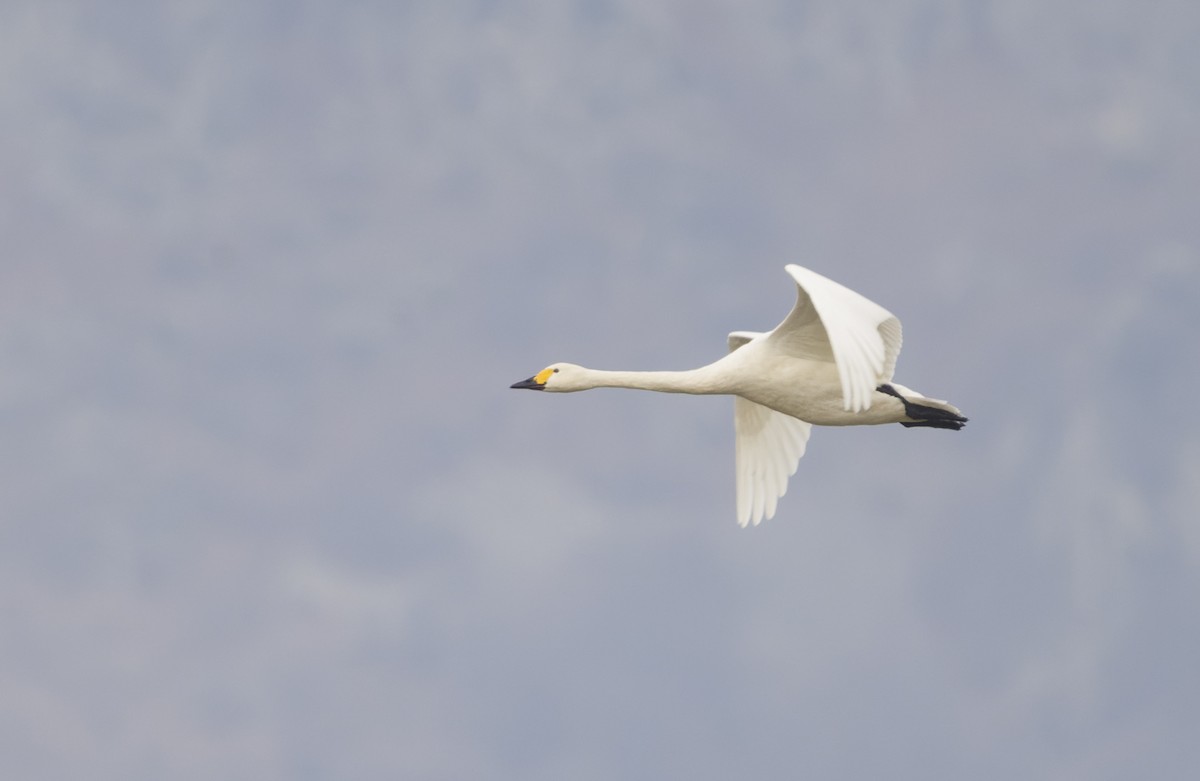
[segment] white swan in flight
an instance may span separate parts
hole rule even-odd
[[[737,520],[741,526],[772,518],[805,449],[813,425],[834,426],[898,423],[905,426],[960,430],[968,419],[946,401],[931,399],[891,380],[901,345],[901,323],[891,313],[856,292],[799,265],[785,266],[799,288],[795,307],[779,326],[767,333],[736,331],[728,335],[729,354],[713,363],[688,371],[602,371],[559,362],[510,387],[555,392],[572,392],[607,386],[676,393],[733,395],[735,399],[735,429]]]

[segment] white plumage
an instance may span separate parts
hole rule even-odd
[[[742,526],[771,518],[805,450],[812,426],[867,425],[899,422],[904,426],[960,429],[966,420],[956,407],[891,382],[902,340],[901,322],[885,309],[857,293],[804,267],[789,265],[785,268],[797,284],[797,302],[783,322],[769,333],[738,331],[729,334],[729,354],[715,362],[693,370],[639,372],[595,370],[560,362],[511,387],[566,393],[600,387],[618,387],[691,394],[727,394],[735,396],[735,431],[737,519]]]

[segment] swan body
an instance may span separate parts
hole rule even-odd
[[[510,387],[557,392],[571,392],[608,387],[703,395],[732,395],[735,399],[735,447],[738,523],[743,526],[772,518],[805,449],[813,425],[836,426],[899,423],[906,426],[961,429],[967,420],[953,405],[923,395],[891,381],[903,336],[896,316],[852,290],[796,264],[785,267],[797,285],[797,303],[781,324],[768,333],[736,331],[728,336],[729,353],[711,364],[686,371],[602,371],[559,362]]]

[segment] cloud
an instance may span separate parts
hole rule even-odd
[[[8,763],[23,776],[159,777],[727,777],[731,775],[1097,777],[1183,760],[1196,709],[1185,680],[1199,632],[1177,599],[1196,590],[1196,440],[1180,417],[1196,384],[1188,337],[1196,330],[1195,127],[1194,10],[909,2],[871,11],[841,3],[649,4],[630,1],[568,4],[126,4],[109,9],[14,3],[0,11],[0,222],[8,249],[0,269],[0,568],[9,641],[0,652]],[[776,520],[744,534],[733,525],[729,410],[724,401],[599,392],[559,399],[518,397],[506,385],[556,359],[620,368],[683,368],[719,356],[728,330],[771,328],[793,302],[783,263],[803,262],[873,296],[906,322],[900,380],[961,405],[973,419],[962,434],[883,430],[819,430]]]

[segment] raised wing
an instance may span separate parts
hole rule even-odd
[[[795,473],[799,459],[803,456],[812,425],[735,395],[735,458],[737,517],[739,525],[756,524],[773,517],[779,499],[786,493],[788,478]],[[750,332],[734,332],[729,335],[729,347],[732,352],[752,339],[764,335]]]
[[[859,294],[821,275],[792,263],[785,268],[798,285],[797,301],[790,315],[767,336],[781,349],[798,357],[835,362],[843,391],[844,410],[854,412],[869,409],[874,388],[891,381],[902,340],[901,322],[887,310]]]

